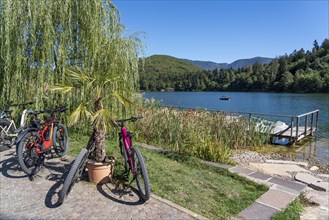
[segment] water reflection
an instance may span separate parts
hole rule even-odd
[[[328,163],[329,159],[329,151],[322,147],[316,147],[319,146],[328,146],[328,143],[329,139],[327,138],[322,138],[319,140],[318,138],[314,138],[314,139],[306,141],[305,142],[301,147],[296,150],[296,155],[298,159],[308,160],[312,158],[317,158],[322,161]]]

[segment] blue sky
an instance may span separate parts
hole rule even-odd
[[[243,1],[195,0],[191,1],[185,0],[169,0],[165,1],[153,0],[129,0],[115,0],[114,3],[120,11],[122,22],[127,28],[129,33],[142,32],[146,34],[145,42],[146,50],[146,56],[157,54],[164,54],[187,59],[230,63],[238,59],[249,58],[257,56],[272,57],[291,53],[295,49],[303,48],[309,51],[313,46],[313,42],[316,38],[320,45],[324,39],[328,38],[328,15],[329,7],[328,0],[292,1],[281,0],[273,1]]]

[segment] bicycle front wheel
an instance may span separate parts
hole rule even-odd
[[[134,171],[133,171],[135,179],[136,179],[137,185],[141,198],[145,201],[149,200],[151,192],[150,191],[150,187],[149,180],[146,168],[143,157],[140,151],[137,147],[133,147],[132,149],[133,165]]]
[[[71,190],[73,186],[78,180],[84,170],[88,156],[88,150],[86,149],[82,149],[79,154],[77,158],[74,162],[70,169],[70,170],[64,182],[63,187],[59,193],[59,197],[58,201],[61,205]]]
[[[53,147],[56,153],[59,157],[61,157],[65,155],[67,151],[68,141],[68,132],[66,127],[62,124],[59,124],[55,126],[53,134]]]
[[[124,145],[122,141],[120,141],[120,145],[121,153],[124,159],[124,165],[126,174],[129,170],[128,159],[127,152]]]
[[[40,135],[36,132],[28,132],[22,139],[19,143],[16,154],[17,154],[18,162],[21,168],[25,173],[29,175],[33,175],[40,171],[41,168],[44,162],[44,157],[43,155],[38,153],[36,149],[41,149],[41,139]]]

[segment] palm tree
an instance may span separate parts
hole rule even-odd
[[[88,142],[87,147],[88,148],[94,144],[96,146],[93,158],[97,162],[104,162],[106,156],[105,151],[105,136],[108,128],[115,124],[114,117],[115,117],[116,109],[112,102],[119,102],[124,109],[128,104],[132,104],[129,98],[126,97],[126,94],[131,94],[135,91],[129,91],[124,87],[123,78],[124,74],[121,75],[112,73],[112,71],[107,71],[92,73],[88,73],[83,71],[78,67],[74,68],[65,68],[64,73],[66,80],[66,84],[53,86],[49,89],[53,91],[58,91],[64,94],[70,93],[75,96],[75,101],[79,100],[78,107],[70,114],[68,122],[69,126],[73,125],[81,121],[91,121],[92,133]]]

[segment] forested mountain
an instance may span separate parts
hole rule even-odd
[[[169,56],[163,55],[154,55],[149,57],[144,60],[144,65],[140,65],[140,77],[141,89],[152,90],[158,90],[166,88],[164,81],[169,82],[172,77],[181,75],[187,73],[193,73],[202,72],[203,69],[191,63],[184,60]]]
[[[167,73],[176,74],[188,72],[199,72],[204,69],[196,65],[181,59],[176,58],[171,56],[163,55],[154,55],[149,57],[144,60],[144,68],[145,72],[154,72]]]
[[[287,92],[329,92],[329,40],[325,39],[320,45],[314,40],[312,51],[306,51],[303,49],[293,51],[290,55],[284,55],[277,58],[268,64],[257,63],[243,68],[233,69],[234,68],[226,69],[205,70],[196,72],[190,71],[183,71],[176,73],[165,71],[154,74],[147,71],[147,63],[145,63],[145,72],[141,72],[141,89],[155,91],[170,87],[177,91],[264,91]]]
[[[253,57],[255,58],[245,59],[240,59],[233,62],[229,64],[227,63],[217,63],[209,61],[201,61],[184,59],[206,70],[224,69],[228,69],[230,68],[235,69],[242,68],[247,66],[252,65],[258,62],[258,63],[262,64],[266,64],[270,63],[273,59],[274,58],[258,57]]]

